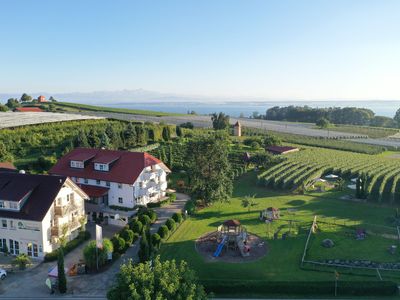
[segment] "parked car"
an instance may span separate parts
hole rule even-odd
[[[6,278],[7,274],[7,273],[4,269],[0,269],[0,279],[2,280]]]

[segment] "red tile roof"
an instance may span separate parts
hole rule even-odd
[[[287,152],[298,151],[299,149],[294,147],[286,146],[270,146],[266,148],[266,150],[275,154],[283,154]]]
[[[95,156],[95,153],[77,153],[76,155],[72,155],[70,158],[70,160],[79,161],[83,161],[83,162],[92,158]]]
[[[223,223],[224,226],[231,227],[236,227],[240,226],[240,221],[232,219],[233,220],[228,220]]]
[[[89,197],[93,197],[95,198],[103,196],[107,194],[109,190],[108,188],[102,187],[93,186],[80,184],[79,186]]]
[[[119,159],[120,155],[119,154],[111,153],[102,153],[98,155],[97,155],[93,161],[93,162],[97,163],[108,164],[115,161],[115,160]]]
[[[43,110],[37,107],[18,107],[13,111],[22,112],[43,112]]]
[[[8,162],[0,162],[0,169],[3,169],[16,170],[16,167],[12,164],[14,163]]]
[[[159,164],[163,164],[161,161],[149,154],[144,152],[134,152],[84,148],[76,148],[61,158],[49,172],[51,174],[55,174],[73,177],[84,178],[107,181],[129,184],[133,184],[145,167],[151,166]],[[108,157],[119,158],[114,162],[109,171],[99,171],[94,169],[94,163],[98,157],[101,161],[103,157],[110,158]],[[78,155],[93,155],[94,158],[87,163],[86,164],[84,169],[74,168],[69,167],[71,158],[74,158]]]

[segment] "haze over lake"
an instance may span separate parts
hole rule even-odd
[[[137,102],[133,103],[127,102],[121,103],[105,104],[105,106],[123,108],[149,110],[178,113],[186,113],[192,110],[199,114],[208,114],[221,111],[231,116],[238,117],[242,112],[245,117],[252,115],[252,113],[256,111],[264,115],[266,110],[274,106],[287,106],[291,105],[296,106],[303,106],[305,105],[316,108],[331,107],[361,107],[371,109],[377,115],[393,117],[397,109],[400,108],[400,101],[384,101],[379,101],[286,101],[246,102],[189,102]]]

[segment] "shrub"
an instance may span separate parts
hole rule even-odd
[[[149,216],[145,214],[144,214],[139,217],[139,221],[145,226],[149,225],[151,224],[151,220]]]
[[[194,213],[196,209],[196,206],[194,201],[192,200],[188,200],[185,204],[185,208],[184,206],[185,212],[186,210],[189,215],[190,215]]]
[[[167,226],[166,225],[162,225],[158,230],[159,237],[160,236],[162,239],[166,239],[167,238],[169,234],[169,230]]]
[[[22,253],[24,254],[19,254],[12,262],[13,265],[18,265],[19,269],[23,270],[24,269],[25,269],[27,265],[31,263],[31,261],[29,257],[26,254]]]
[[[157,233],[155,233],[151,235],[151,242],[154,248],[158,250],[160,248],[161,242],[161,238],[159,234]]]
[[[181,223],[183,219],[182,214],[180,213],[174,213],[172,217],[173,220],[177,223]]]
[[[170,231],[173,231],[174,230],[176,226],[175,221],[171,218],[169,218],[168,220],[167,218],[166,225]]]
[[[111,240],[113,247],[114,251],[121,254],[125,252],[125,248],[126,244],[125,240],[122,237],[121,238],[119,234],[115,234]]]
[[[78,236],[74,239],[68,242],[63,249],[64,255],[70,252],[76,248],[84,242],[90,239],[91,236],[89,231],[83,231],[79,232]],[[43,261],[48,262],[57,260],[58,256],[58,249],[46,254]]]
[[[145,234],[143,234],[140,242],[140,246],[138,254],[139,258],[139,261],[142,262],[148,261],[150,258],[150,248],[147,239],[147,235]]]
[[[169,200],[170,202],[174,202],[176,199],[176,194],[174,193],[172,193],[168,195]]]
[[[109,252],[113,252],[113,246],[112,242],[108,239],[104,238],[106,239],[103,239],[103,247],[98,249],[96,249],[96,241],[94,240],[90,241],[86,246],[83,251],[84,257],[85,262],[88,267],[88,268],[92,269],[96,268],[96,262],[98,257],[98,263],[99,267],[103,266],[107,261],[108,254]]]
[[[133,239],[132,244],[134,244],[139,238],[139,234],[135,233],[133,233]]]
[[[128,229],[124,229],[120,234],[121,237],[125,240],[126,244],[126,246],[128,246],[132,245],[134,236],[134,232],[132,230]]]
[[[143,231],[143,227],[144,227],[141,221],[140,221],[136,219],[131,223],[130,222],[130,227],[133,232],[139,234],[137,235],[141,235]]]
[[[58,270],[58,288],[61,294],[62,294],[66,293],[67,289],[67,281],[65,273],[64,264],[64,254],[61,248],[58,253],[58,260],[57,264]]]
[[[153,210],[148,210],[147,214],[146,212],[147,217],[148,215],[151,221],[151,223],[154,223],[157,219],[157,215],[155,211]]]

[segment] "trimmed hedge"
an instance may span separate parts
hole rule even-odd
[[[163,226],[159,227],[158,232],[159,236],[163,239],[166,239],[168,237],[169,233],[169,228],[165,225],[161,225]]]
[[[78,236],[74,239],[68,242],[64,248],[63,250],[64,254],[65,255],[70,252],[76,248],[84,242],[90,239],[91,236],[89,231],[83,231],[83,232],[79,232]],[[49,262],[54,261],[58,259],[58,249],[55,250],[49,253],[45,254],[44,260],[45,262]]]
[[[121,237],[125,240],[126,244],[126,246],[131,246],[133,242],[134,236],[134,232],[128,228],[128,229],[126,228],[121,231],[120,236]]]
[[[175,229],[176,225],[175,221],[171,218],[167,219],[166,223],[165,223],[169,230],[172,231]]]
[[[279,294],[310,295],[334,295],[334,281],[290,281],[284,282],[262,281],[234,281],[220,280],[216,281],[212,280],[204,280],[200,282],[204,285],[206,292],[211,293],[231,295],[240,294],[253,294],[268,295]],[[337,290],[338,296],[348,295],[355,296],[369,296],[373,295],[384,296],[388,296],[396,294],[398,290],[396,283],[391,281],[340,281],[339,279]]]
[[[134,219],[130,224],[129,222],[129,226],[130,228],[133,232],[139,234],[137,235],[141,235],[143,231],[143,227],[144,227],[141,221],[140,221],[136,219]]]
[[[115,234],[112,238],[111,241],[113,245],[114,251],[115,252],[120,253],[118,254],[122,254],[125,252],[126,248],[126,244],[125,240],[121,237],[120,238],[119,234]]]
[[[158,250],[160,249],[161,242],[161,238],[159,234],[157,233],[155,233],[151,235],[151,242],[154,248]]]
[[[180,213],[175,213],[172,215],[172,219],[177,223],[181,223],[183,219],[182,214]]]
[[[148,215],[142,214],[144,215],[139,216],[139,220],[144,226],[149,225],[152,223],[150,217]]]

